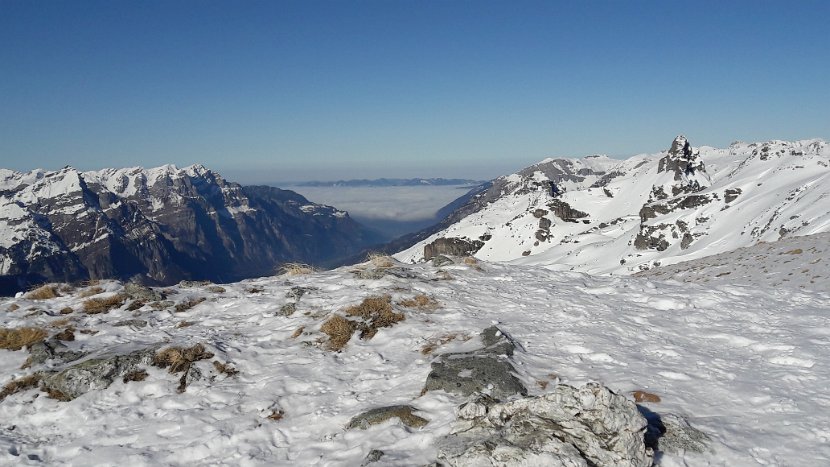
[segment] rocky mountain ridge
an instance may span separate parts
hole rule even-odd
[[[667,152],[640,155],[621,161],[595,155],[580,159],[548,159],[516,173],[494,180],[491,187],[470,200],[446,218],[441,228],[395,256],[404,262],[418,261],[435,254],[472,254],[481,259],[543,265],[553,268],[596,273],[628,274],[658,266],[702,257],[788,236],[807,235],[830,230],[830,148],[824,140],[774,141],[763,143],[734,143],[727,148],[693,147],[685,137],[678,135]]]
[[[183,168],[168,165],[151,169],[133,168],[82,172],[70,167],[55,171],[36,170],[24,173],[0,169],[0,284],[7,293],[36,282],[110,278],[130,279],[150,284],[170,284],[185,279],[204,279],[228,281],[272,273],[279,264],[292,261],[320,263],[349,255],[378,240],[343,211],[310,202],[296,193],[269,187],[245,187],[226,181],[218,174],[200,165]]]

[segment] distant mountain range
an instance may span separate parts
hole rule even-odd
[[[395,257],[406,262],[416,262],[437,254],[473,255],[479,259],[541,265],[551,268],[596,273],[629,274],[659,266],[717,254],[763,242],[830,231],[830,148],[823,139],[792,142],[734,143],[726,149],[707,147],[694,148],[680,135],[667,151],[617,161],[604,156],[591,156],[580,159],[548,159],[513,174],[495,179],[488,187],[468,197],[438,225],[395,241],[386,251],[400,251]]]
[[[410,186],[442,186],[457,185],[472,186],[480,184],[484,182],[467,179],[424,178],[411,178],[407,179],[393,178],[380,178],[378,179],[360,179],[329,181],[311,181],[297,182],[281,185],[300,187],[387,187]]]
[[[169,165],[152,169],[134,168],[82,172],[70,167],[57,171],[34,170],[26,173],[0,169],[0,292],[7,293],[44,281],[73,281],[98,278],[128,279],[149,284],[166,285],[185,279],[205,279],[222,282],[273,273],[280,264],[298,261],[323,265],[349,255],[380,241],[379,237],[351,219],[347,213],[331,207],[312,203],[297,193],[264,186],[243,186],[226,181],[218,174],[200,165],[180,169]]]

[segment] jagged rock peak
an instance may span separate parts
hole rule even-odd
[[[668,154],[676,157],[681,156],[687,159],[691,158],[693,154],[692,146],[684,135],[678,135],[674,140]]]
[[[705,172],[705,168],[698,151],[693,148],[684,135],[678,135],[674,140],[666,156],[661,159],[658,164],[658,173],[669,172],[674,172],[674,181],[680,181],[692,176],[698,171]]]

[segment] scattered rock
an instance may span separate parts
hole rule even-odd
[[[145,286],[131,282],[124,285],[124,291],[128,297],[134,300],[138,300],[143,302],[160,301],[166,298],[164,294]]]
[[[293,314],[296,310],[296,304],[292,302],[291,302],[283,305],[282,305],[277,313],[278,316],[283,316],[287,317],[293,315]]]
[[[424,246],[424,259],[429,260],[439,255],[462,256],[470,256],[476,253],[484,244],[482,241],[478,240],[471,241],[460,238],[440,238]]]
[[[406,426],[412,428],[419,428],[425,426],[429,421],[412,413],[418,409],[408,405],[394,405],[392,406],[382,407],[371,409],[352,418],[345,428],[350,429],[354,428],[365,429],[384,422],[392,418],[397,418]]]
[[[43,386],[48,392],[65,396],[66,399],[71,400],[92,390],[104,389],[108,387],[116,380],[138,370],[140,365],[148,365],[152,362],[156,347],[141,349],[126,353],[114,353],[86,359],[44,379]]]
[[[666,414],[660,415],[642,406],[638,406],[638,409],[648,422],[644,440],[646,446],[652,449],[672,454],[681,454],[686,451],[701,453],[709,451],[709,445],[711,441],[708,435],[690,425],[687,420],[682,417],[672,414]]]
[[[442,354],[434,360],[423,391],[439,390],[464,396],[479,392],[485,392],[497,399],[504,399],[515,394],[527,395],[527,390],[514,374],[515,370],[509,360],[517,345],[506,335],[494,326],[484,330],[481,335],[485,348],[471,352]]]
[[[313,287],[309,287],[293,286],[286,294],[286,298],[295,300],[297,302],[305,295],[318,289]]]
[[[112,324],[112,326],[119,327],[128,327],[143,328],[147,326],[148,322],[142,319],[127,319],[125,320],[121,320],[116,322]]]
[[[35,343],[29,347],[29,356],[27,362],[28,366],[36,365],[44,363],[48,360],[52,360],[58,364],[62,364],[71,362],[77,360],[85,355],[83,352],[71,350],[58,339],[53,338],[46,341]]]
[[[454,261],[450,258],[444,255],[437,255],[432,258],[432,265],[436,267],[440,267],[449,264],[454,264]]]
[[[368,453],[360,467],[365,467],[371,464],[379,461],[385,454],[382,450],[373,449]]]
[[[538,465],[599,466],[629,466],[646,467],[652,465],[652,452],[644,445],[644,435],[647,424],[634,403],[595,382],[579,388],[560,384],[550,393],[536,397],[528,397],[503,403],[496,403],[490,399],[478,398],[460,407],[458,413],[459,419],[451,435],[440,441],[438,459],[440,463],[451,466],[483,465],[514,466]]]

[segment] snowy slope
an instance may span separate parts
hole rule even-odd
[[[773,241],[783,237],[806,235],[830,230],[830,147],[822,140],[810,140],[794,142],[736,143],[725,149],[706,147],[692,148],[683,137],[678,137],[668,152],[636,156],[624,161],[593,157],[555,162],[595,170],[579,181],[529,168],[497,180],[504,187],[500,196],[489,199],[453,224],[397,255],[398,260],[409,262],[422,260],[425,246],[441,238],[459,238],[483,243],[474,255],[480,259],[542,265],[557,269],[601,273],[629,274],[653,267],[716,254],[764,241]]]
[[[652,412],[681,414],[711,438],[710,452],[658,455],[659,465],[827,465],[830,461],[830,401],[825,390],[830,386],[829,294],[784,286],[772,288],[719,282],[715,284],[664,282],[644,277],[598,277],[531,266],[464,262],[439,269],[427,263],[399,267],[395,274],[378,279],[361,279],[348,268],[305,275],[265,278],[224,285],[184,284],[164,290],[170,303],[127,311],[125,305],[108,313],[91,315],[81,312],[84,290],[65,290],[62,297],[48,300],[0,299],[0,327],[41,326],[53,333],[73,325],[76,339],[65,343],[71,350],[95,352],[126,346],[204,344],[216,359],[240,370],[234,377],[218,373],[208,360],[195,363],[203,375],[180,394],[176,393],[178,376],[150,366],[145,381],[114,384],[62,403],[32,389],[14,394],[0,402],[0,465],[94,465],[359,465],[372,448],[386,452],[380,465],[424,465],[436,459],[435,442],[447,436],[460,398],[436,390],[419,397],[433,357],[421,353],[426,344],[436,345],[435,353],[475,348],[474,335],[496,322],[525,348],[515,354],[519,376],[533,395],[544,392],[543,383],[600,381],[623,394],[642,389],[659,396],[662,402],[645,404]],[[396,307],[407,319],[367,340],[352,338],[341,352],[328,351],[320,323],[368,296],[390,294],[394,303],[423,294],[438,301],[438,309]],[[421,429],[408,428],[393,420],[361,431],[343,428],[353,415],[376,406],[411,403],[429,423]],[[28,352],[0,350],[0,385],[42,368],[21,369]],[[783,256],[773,252],[755,257],[758,267],[776,268]],[[118,282],[106,282],[99,296],[106,297],[123,290]],[[206,300],[178,313],[174,304]],[[290,317],[282,311],[289,302],[297,305]],[[299,300],[296,287],[306,288]]]

